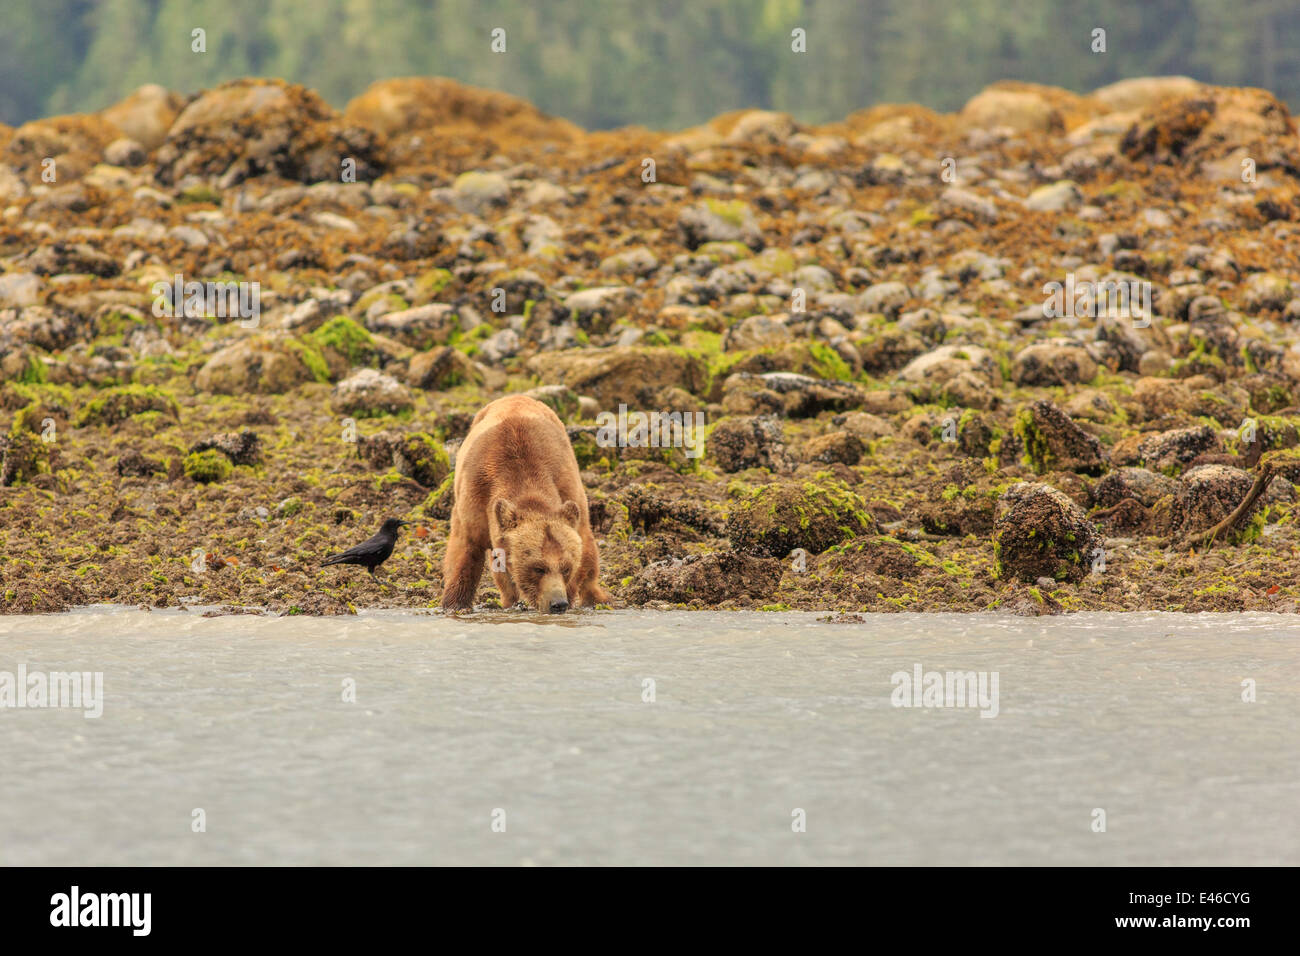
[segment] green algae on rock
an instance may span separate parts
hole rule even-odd
[[[819,475],[815,480],[799,482],[780,482],[751,489],[733,503],[727,519],[726,534],[733,547],[742,553],[783,558],[798,550],[815,555],[838,543],[872,530],[874,522],[862,499],[843,483],[828,476]]]

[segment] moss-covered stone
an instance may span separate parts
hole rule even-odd
[[[213,449],[188,454],[183,463],[184,474],[196,482],[205,484],[223,481],[230,476],[233,466],[225,455]]]
[[[344,315],[336,315],[309,335],[307,339],[320,350],[331,350],[343,358],[352,366],[370,364],[376,359],[377,353],[371,333],[352,319]]]
[[[454,473],[447,476],[435,491],[431,492],[427,497],[421,507],[421,511],[429,517],[439,520],[449,520],[454,503]]]
[[[17,412],[6,436],[0,438],[0,486],[6,487],[29,482],[34,476],[49,472],[49,446],[41,437],[43,421],[48,421],[43,405],[34,401]]]
[[[1062,492],[1045,484],[1021,482],[1009,487],[999,499],[993,535],[997,575],[1001,577],[1016,577],[1031,583],[1042,577],[1063,581],[1078,582],[1089,573],[1102,546],[1101,536],[1081,508]]]
[[[402,476],[411,478],[425,487],[434,488],[440,485],[449,474],[451,469],[449,457],[441,442],[424,432],[418,432],[407,436],[393,447],[393,466]]]
[[[1051,471],[1073,471],[1096,475],[1101,473],[1107,466],[1106,456],[1098,439],[1081,428],[1060,408],[1049,401],[1041,400],[1032,403],[1021,411],[1015,423],[1014,432],[1023,442],[1026,462],[1038,475]]]
[[[89,425],[112,425],[144,412],[158,412],[179,420],[179,406],[171,396],[156,386],[138,385],[128,385],[107,389],[79,410],[75,425],[82,427]]]
[[[726,533],[733,547],[744,553],[773,557],[785,557],[798,548],[815,555],[838,543],[874,530],[874,521],[861,498],[842,482],[823,474],[815,480],[771,484],[751,490],[734,503],[727,520]]]

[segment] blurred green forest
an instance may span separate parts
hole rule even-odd
[[[1128,76],[1181,73],[1215,83],[1266,87],[1293,105],[1300,102],[1300,0],[221,0],[4,0],[0,28],[0,120],[12,124],[45,115],[101,109],[142,83],[155,82],[187,94],[241,75],[277,76],[315,88],[338,108],[376,79],[406,75],[443,75],[512,93],[591,129],[637,124],[658,128],[681,128],[735,107],[785,109],[807,123],[833,120],[873,103],[913,101],[952,111],[985,85],[999,79],[1022,79],[1085,91]],[[493,28],[506,30],[506,53],[488,49]],[[807,53],[791,52],[791,30],[806,30]],[[206,30],[206,53],[191,52],[191,30]],[[1106,30],[1106,53],[1092,52],[1092,30]]]

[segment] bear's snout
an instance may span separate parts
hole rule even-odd
[[[549,613],[563,613],[568,609],[569,605],[568,595],[562,578],[557,575],[549,575],[543,580],[537,604],[539,610]]]

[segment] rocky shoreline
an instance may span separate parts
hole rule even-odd
[[[1285,106],[1266,91],[1210,87],[1168,76],[1122,82],[1087,95],[1008,81],[983,90],[955,115],[882,104],[814,129],[778,112],[739,111],[684,132],[584,131],[509,96],[436,79],[383,80],[338,112],[309,90],[273,80],[239,80],[187,98],[150,86],[108,110],[0,128],[0,611],[35,614],[95,603],[317,614],[438,605],[456,447],[479,407],[506,392],[530,391],[570,425],[615,606],[890,611],[1298,610],[1295,449],[1300,443],[1300,286],[1296,283],[1300,139]],[[704,416],[703,449],[605,441],[600,422],[621,411]],[[321,557],[370,535],[387,515],[414,518],[376,583],[358,569],[318,567]],[[1097,290],[1121,291],[1120,308],[1097,308]],[[497,594],[485,575],[478,600],[491,607]]]

